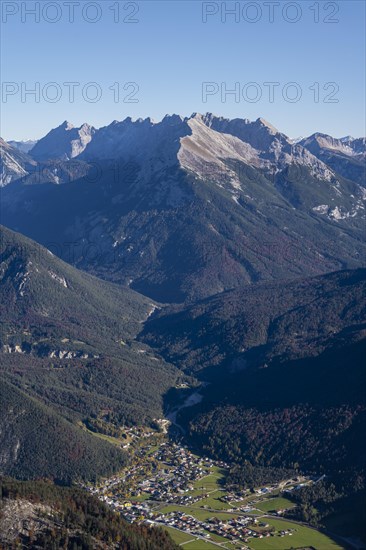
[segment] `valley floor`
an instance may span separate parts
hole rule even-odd
[[[196,455],[185,447],[168,439],[165,434],[150,433],[135,439],[128,447],[131,458],[130,465],[118,474],[96,485],[87,486],[88,491],[97,496],[112,508],[118,511],[130,522],[146,523],[160,526],[167,530],[175,542],[187,550],[208,550],[220,547],[227,550],[285,550],[290,549],[341,550],[349,547],[334,540],[327,535],[305,525],[284,519],[287,510],[296,506],[291,500],[291,492],[302,486],[318,482],[316,478],[300,476],[267,486],[235,492],[229,489],[226,483],[229,465]]]

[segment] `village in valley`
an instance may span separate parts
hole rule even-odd
[[[227,487],[226,480],[229,470],[229,464],[196,455],[181,443],[168,439],[165,424],[158,432],[141,428],[126,428],[123,446],[131,457],[127,467],[118,474],[97,484],[87,486],[87,490],[118,512],[128,521],[160,526],[168,531],[177,544],[188,550],[208,550],[219,547],[229,550],[303,549],[330,550],[342,550],[340,546],[324,534],[311,528],[284,518],[286,511],[295,506],[290,494],[307,484],[316,483],[317,479],[300,475],[277,484],[242,490]]]

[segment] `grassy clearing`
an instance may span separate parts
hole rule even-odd
[[[218,546],[211,543],[202,539],[197,539],[196,541],[185,544],[181,547],[185,550],[217,550]]]
[[[232,506],[225,502],[220,501],[219,499],[227,494],[225,491],[217,490],[214,491],[214,492],[209,495],[209,497],[198,501],[197,504],[200,506],[206,506],[215,510],[226,510],[230,508],[232,508]]]
[[[183,533],[183,532],[173,528],[163,526],[164,530],[167,531],[176,544],[182,544],[182,543],[194,540],[195,538],[194,536],[188,533]]]
[[[292,508],[296,505],[289,500],[285,498],[273,498],[271,499],[267,499],[261,502],[254,505],[258,509],[264,512],[267,512],[275,510],[280,510]]]
[[[214,533],[210,533],[209,531],[203,531],[206,533],[210,535],[210,540],[214,542],[223,543],[227,542],[227,540],[226,538],[221,536]]]
[[[325,535],[313,529],[297,524],[280,520],[268,518],[264,520],[270,525],[274,526],[276,530],[296,529],[291,537],[287,535],[283,537],[277,535],[273,537],[263,539],[251,540],[248,546],[253,550],[289,550],[292,548],[312,547],[317,550],[345,550],[342,547]]]
[[[193,485],[196,489],[200,489],[204,488],[207,492],[222,488],[222,482],[224,478],[223,474],[219,473],[211,473],[206,476],[200,479],[195,481]]]
[[[213,517],[215,517],[221,520],[227,520],[233,518],[239,517],[240,514],[220,512],[215,512],[198,508],[186,506],[172,505],[163,507],[158,511],[163,514],[167,514],[174,511],[179,511],[183,512],[188,515],[191,515],[197,519],[203,521]]]
[[[121,448],[121,439],[106,435],[101,433],[95,432],[87,428],[83,422],[79,421],[77,424],[82,430],[99,439],[101,439],[110,443],[120,448]]]

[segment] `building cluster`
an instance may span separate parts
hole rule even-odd
[[[286,535],[292,535],[295,529],[287,529],[275,534],[275,529],[266,523],[262,522],[250,516],[243,516],[231,518],[224,520],[213,517],[204,521],[199,520],[190,515],[183,512],[176,511],[168,514],[160,514],[154,518],[155,523],[162,524],[191,534],[195,536],[210,539],[214,535],[221,537],[236,544],[247,543],[254,538],[262,539],[277,536],[283,537]]]
[[[196,456],[183,446],[167,441],[159,441],[159,444],[146,444],[142,447],[138,445],[128,467],[123,472],[110,478],[99,485],[87,488],[109,506],[122,514],[127,521],[163,525],[205,540],[217,541],[219,537],[246,549],[249,539],[292,536],[294,529],[289,529],[278,532],[272,527],[253,515],[256,502],[260,502],[273,492],[299,486],[314,481],[301,476],[273,485],[252,490],[247,489],[234,491],[228,490],[217,499],[228,505],[225,513],[218,514],[219,518],[215,517],[215,512],[206,505],[200,506],[199,501],[209,498],[211,494],[204,479],[218,467],[228,469],[227,464],[203,457]],[[212,515],[211,519],[199,520],[191,514],[190,506],[198,502],[198,507]],[[143,434],[131,433],[136,438]],[[276,513],[281,516],[281,510]]]
[[[163,467],[157,470],[149,477],[140,481],[136,486],[141,492],[149,494],[152,500],[184,504],[192,503],[198,501],[203,496],[199,494],[196,498],[186,494],[194,489],[193,483],[207,475],[207,468],[213,465],[213,461],[209,460],[203,460],[195,456],[186,449],[174,444],[172,445],[162,444],[159,449],[153,456]]]
[[[197,457],[187,449],[174,443],[163,442],[155,450],[153,446],[147,448],[139,449],[135,452],[134,459],[126,470],[106,480],[100,485],[87,488],[91,493],[96,495],[109,504],[116,505],[122,500],[127,498],[133,500],[142,496],[148,498],[152,503],[161,502],[185,505],[193,504],[204,498],[208,497],[208,493],[202,489],[194,490],[194,486],[201,479],[205,477],[213,466],[228,467],[224,462],[218,462],[210,459]]]

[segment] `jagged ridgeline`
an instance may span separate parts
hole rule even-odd
[[[162,395],[174,384],[179,371],[165,362],[148,347],[135,341],[135,337],[155,306],[151,301],[128,289],[121,288],[78,271],[55,257],[47,250],[26,238],[1,227],[1,261],[0,284],[1,320],[0,345],[0,373],[3,383],[4,398],[1,402],[1,425],[5,427],[0,434],[2,450],[1,471],[23,477],[30,477],[43,474],[54,478],[88,477],[107,472],[121,465],[123,458],[119,450],[81,430],[80,425],[86,420],[101,418],[116,425],[145,424],[162,415]]]
[[[319,274],[346,268],[361,267],[366,251],[364,236],[365,211],[363,201],[365,194],[362,179],[365,167],[365,144],[363,139],[346,141],[334,140],[329,136],[315,137],[296,143],[264,120],[226,119],[209,114],[196,114],[186,118],[177,115],[167,116],[158,124],[148,119],[116,121],[98,131],[87,125],[76,128],[66,122],[43,137],[28,154],[28,164],[37,163],[35,168],[22,165],[26,174],[14,174],[12,156],[17,159],[20,151],[4,150],[3,171],[2,215],[3,223],[54,250],[57,255],[95,275],[124,285],[162,302],[190,302],[250,283]],[[71,252],[66,242],[73,244]]]

